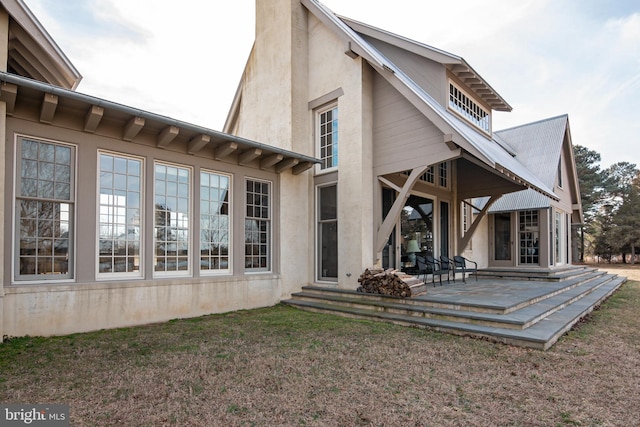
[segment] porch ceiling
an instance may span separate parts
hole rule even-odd
[[[456,187],[458,199],[462,200],[476,197],[493,196],[519,191],[525,189],[525,185],[519,183],[506,177],[496,170],[476,163],[465,158],[458,158],[456,162],[457,175],[453,181]]]

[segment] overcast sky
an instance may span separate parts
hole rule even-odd
[[[640,165],[640,0],[450,0],[446,1],[400,0],[324,0],[324,4],[338,14],[382,28],[463,57],[514,109],[509,113],[495,113],[493,128],[497,130],[568,113],[574,142],[601,153],[603,168],[622,160]],[[77,91],[215,129],[221,130],[254,39],[254,0],[63,0],[24,0],[84,77]]]

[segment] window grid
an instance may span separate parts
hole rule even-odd
[[[338,107],[334,107],[319,113],[319,133],[320,149],[321,169],[325,169],[337,167],[338,163]]]
[[[75,150],[71,146],[28,139],[20,139],[18,150],[20,154],[19,171],[20,178],[16,204],[17,214],[18,256],[17,279],[28,279],[32,276],[49,279],[71,278],[72,274],[70,263],[73,258],[72,245],[73,183],[73,169]]]
[[[450,91],[449,106],[473,124],[487,133],[490,132],[490,114],[483,108],[474,101],[461,90],[452,83],[450,83]]]
[[[190,208],[190,170],[186,168],[162,164],[155,164],[155,213],[154,217],[155,227],[155,254],[154,271],[159,272],[181,272],[185,273],[189,271],[189,232],[190,226],[189,222]]]
[[[448,185],[448,166],[446,162],[443,162],[439,164],[439,186],[441,187],[445,187],[445,189]]]
[[[231,176],[207,172],[200,172],[200,231],[201,235],[200,242],[200,271],[228,271],[230,267],[230,254],[229,250],[230,240],[230,209],[229,196],[231,181]]]
[[[141,217],[142,164],[141,160],[113,154],[100,154],[100,164],[99,221],[99,273],[140,273],[141,254],[140,225]]]
[[[266,271],[270,269],[270,226],[271,222],[270,217],[271,213],[270,208],[271,199],[270,194],[270,183],[261,181],[251,180],[246,180],[246,206],[245,229],[245,267],[247,270],[262,271]]]
[[[519,214],[520,250],[520,264],[539,264],[539,228],[538,211],[521,211]]]

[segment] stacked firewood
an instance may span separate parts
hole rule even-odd
[[[361,284],[357,289],[358,292],[404,297],[409,297],[424,293],[423,281],[417,278],[393,269],[388,270],[372,268],[373,269],[365,269],[357,281]]]

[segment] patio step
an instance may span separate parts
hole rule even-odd
[[[309,311],[326,312],[353,318],[363,318],[411,326],[430,328],[455,334],[486,338],[499,342],[546,350],[577,322],[624,283],[627,279],[592,270],[588,276],[571,278],[562,288],[550,281],[548,292],[533,292],[538,296],[534,298],[524,294],[519,308],[509,311],[487,311],[478,303],[473,303],[474,298],[465,299],[464,294],[475,293],[473,284],[457,284],[450,287],[448,295],[427,295],[414,298],[404,298],[359,293],[354,291],[315,287],[305,287],[283,303]],[[507,298],[505,304],[496,302],[495,306],[511,306],[511,298]],[[511,282],[517,292],[524,284]],[[490,283],[479,281],[487,290]],[[448,298],[448,306],[442,302]],[[455,294],[459,288],[460,295]]]
[[[536,281],[561,281],[573,278],[580,275],[586,274],[597,269],[588,266],[571,265],[552,269],[538,268],[486,268],[478,271],[478,277],[482,278],[505,279],[518,279]]]

